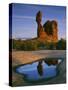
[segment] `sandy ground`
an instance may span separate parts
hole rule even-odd
[[[26,83],[23,79],[23,75],[20,75],[15,72],[14,72],[13,68],[22,64],[24,64],[31,63],[35,61],[40,60],[43,58],[66,58],[66,51],[64,50],[42,50],[38,51],[13,51],[12,54],[12,85],[14,86],[27,85],[32,85],[28,83]],[[66,60],[64,60],[64,62],[60,65],[59,70],[60,68],[63,69],[63,72],[61,72],[59,77],[56,78],[51,80],[51,81],[44,82],[43,84],[51,84],[54,83],[52,84],[58,83],[62,83],[66,82],[65,79],[66,74],[65,73],[66,69],[65,71],[66,68],[65,67],[66,62],[65,64]],[[61,77],[65,77],[63,79],[63,81]],[[64,65],[64,70],[63,68]],[[42,84],[41,82],[40,84]],[[58,82],[59,81],[61,82]]]
[[[18,65],[20,64],[24,64],[28,63],[39,60],[43,58],[53,58],[51,57],[55,58],[53,57],[58,58],[60,57],[61,58],[65,57],[66,53],[65,52],[67,51],[63,50],[42,50],[38,51],[13,51],[12,54],[12,59],[14,63],[14,59],[16,63],[17,61]]]

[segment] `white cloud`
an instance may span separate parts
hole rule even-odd
[[[31,16],[13,16],[13,18],[24,19],[31,19],[35,20],[35,17]]]

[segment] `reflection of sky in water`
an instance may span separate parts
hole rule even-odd
[[[29,80],[37,80],[49,78],[55,76],[56,76],[57,72],[56,71],[56,65],[54,65],[48,66],[43,60],[42,64],[43,68],[43,75],[41,77],[38,73],[37,66],[38,66],[38,62],[32,63],[34,64],[29,64],[22,66],[20,66],[20,67],[16,69],[18,73],[27,75],[26,79]]]

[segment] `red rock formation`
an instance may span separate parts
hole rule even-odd
[[[43,27],[41,23],[42,19],[42,13],[39,11],[36,16],[36,21],[38,26],[37,29],[37,36],[39,40],[45,42],[43,41],[52,42],[57,42],[58,40],[58,35],[57,22],[55,20],[51,21],[47,21],[44,25]]]

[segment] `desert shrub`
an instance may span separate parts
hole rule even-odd
[[[17,40],[13,40],[12,43],[12,48],[15,49],[19,49],[20,48],[20,44]]]
[[[45,42],[38,41],[37,39],[35,40],[24,40],[26,41],[18,40],[13,40],[12,47],[13,49],[20,50],[28,51],[35,50],[55,50],[53,49],[61,50],[65,50],[66,48],[66,40],[62,39],[60,40],[56,43],[51,42],[51,43],[45,41]]]
[[[22,50],[26,50],[24,51],[28,50],[29,51],[38,49],[37,48],[36,43],[32,41],[22,41],[22,45],[21,43],[20,48]]]
[[[66,50],[66,40],[62,39],[60,40],[59,40],[56,46],[57,49],[62,50]]]
[[[46,45],[45,42],[41,42],[39,41],[37,45],[37,48],[40,49],[46,49]]]

